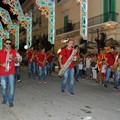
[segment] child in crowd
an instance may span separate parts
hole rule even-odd
[[[107,66],[106,63],[105,59],[102,59],[101,68],[101,75],[100,84],[103,84],[105,79]]]

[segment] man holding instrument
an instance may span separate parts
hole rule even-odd
[[[113,71],[111,70],[116,69],[114,68],[115,66],[118,67],[114,64],[117,64],[117,57],[118,55],[115,51],[115,47],[111,46],[110,51],[110,52],[106,54],[106,65],[107,63],[106,77],[104,82],[104,86],[106,89],[111,73],[113,72],[114,78],[114,89],[118,89],[118,78],[117,67],[116,70],[117,71]]]
[[[65,71],[62,77],[62,79],[61,92],[65,92],[66,87],[66,83],[69,76],[70,81],[69,84],[69,89],[68,90],[69,94],[74,95],[73,91],[74,77],[74,64],[73,59],[72,61],[68,67]],[[73,50],[74,43],[72,39],[70,39],[69,41],[68,39],[67,46],[66,47],[62,49],[59,55],[58,62],[59,60],[60,68],[63,68],[68,59],[71,55]],[[73,57],[74,59],[74,56]]]
[[[0,49],[0,75],[2,88],[2,92],[3,100],[2,104],[6,104],[8,100],[9,104],[9,107],[13,107],[14,106],[13,104],[14,100],[15,84],[15,80],[14,76],[15,72],[15,62],[17,62],[18,61],[16,56],[16,52],[15,50],[11,48],[11,41],[10,39],[6,39],[4,42],[4,47],[1,51]]]

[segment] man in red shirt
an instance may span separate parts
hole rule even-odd
[[[68,94],[74,95],[73,91],[74,77],[74,63],[73,60],[67,69],[64,73],[62,79],[61,92],[65,92],[66,87],[66,83],[69,76],[70,79],[69,88],[68,92],[70,93]],[[71,39],[67,42],[67,46],[60,51],[62,52],[60,52],[58,60],[60,65],[60,68],[63,68],[64,65],[70,56],[73,50],[74,43],[72,39]]]
[[[13,107],[14,98],[15,84],[15,80],[14,76],[15,72],[15,62],[17,62],[16,52],[15,50],[11,48],[11,41],[10,39],[6,39],[4,42],[4,47],[1,51],[0,49],[0,74],[2,89],[3,100],[2,104],[6,104],[7,100],[9,103],[9,107]]]
[[[50,49],[47,53],[47,63],[48,61],[47,66],[47,70],[49,74],[51,74],[53,69],[53,63],[54,55]]]
[[[111,46],[111,51],[110,52],[106,54],[106,61],[107,67],[106,74],[106,78],[104,82],[104,87],[108,87],[107,86],[112,70],[113,66],[115,62],[116,56],[117,55],[115,51],[115,47]],[[113,72],[114,78],[114,88],[117,89],[118,89],[118,75],[117,70]]]
[[[28,73],[29,79],[31,76],[31,74],[34,78],[33,73],[33,69],[32,62],[34,58],[33,49],[33,47],[32,47],[28,49],[26,53],[26,54],[28,61]]]
[[[38,74],[39,78],[39,82],[37,83],[41,83],[42,79],[44,83],[46,83],[47,71],[46,59],[47,61],[46,56],[45,48],[43,47],[42,47],[40,52],[37,53],[37,60],[39,72],[39,76]],[[42,75],[43,73],[43,77]]]

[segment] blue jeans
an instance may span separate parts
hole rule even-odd
[[[38,67],[37,66],[37,62],[32,62],[32,74],[34,78],[37,74]]]
[[[36,62],[35,61],[36,72],[35,72],[37,76],[38,74],[38,69],[39,71],[38,67],[38,63]]]
[[[41,80],[45,81],[47,76],[47,67],[45,66],[39,66],[39,80]],[[42,75],[43,72],[43,77]]]
[[[109,80],[112,70],[111,68],[107,68],[106,74],[106,78],[104,82],[104,85],[107,85],[109,81]],[[114,77],[114,87],[117,87],[118,85],[118,73],[116,72],[113,73]]]
[[[75,79],[77,80],[79,76],[79,66],[77,64],[75,67],[76,72],[75,75]]]
[[[32,74],[32,62],[31,62],[29,63],[28,64],[28,74],[30,78]]]
[[[48,62],[47,67],[48,73],[52,73],[53,67],[53,62]]]
[[[83,74],[83,70],[81,69],[79,69],[79,74],[82,79]]]
[[[9,103],[13,103],[14,99],[15,85],[15,81],[14,74],[12,74],[5,76],[1,76],[1,80],[2,90],[3,101],[6,102],[7,102],[7,99]]]
[[[74,68],[68,68],[65,72],[62,78],[62,83],[61,90],[63,90],[63,92],[66,88],[66,83],[69,76],[70,81],[69,84],[69,89],[68,90],[69,92],[73,92],[73,88],[74,80]]]
[[[20,66],[15,66],[16,73],[15,74],[15,78],[16,80],[20,80]]]

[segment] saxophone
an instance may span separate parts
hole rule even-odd
[[[30,61],[31,63],[34,57],[34,53],[33,53],[31,58]]]
[[[43,66],[46,66],[47,64],[47,59],[45,55],[44,57]]]
[[[62,77],[64,73],[67,69],[73,60],[74,58],[74,56],[77,52],[78,51],[74,49],[71,54],[69,58],[67,60],[63,67],[62,67],[58,73],[58,76],[61,77]]]
[[[7,72],[9,72],[10,68],[10,63],[9,54],[10,56],[9,51],[7,51],[6,61],[6,65],[5,70]]]

